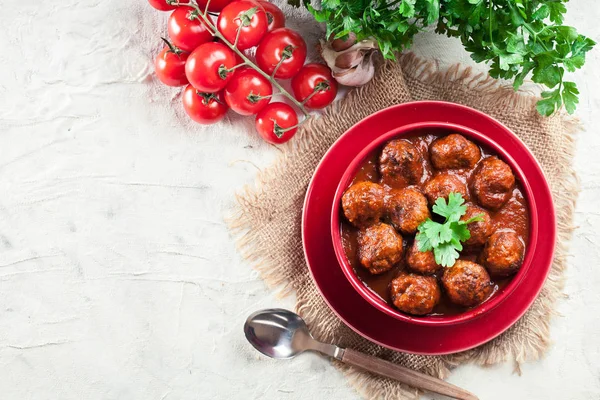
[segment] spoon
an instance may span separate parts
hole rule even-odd
[[[405,383],[411,386],[463,400],[479,400],[475,395],[458,387],[433,377],[354,350],[320,342],[312,337],[304,320],[298,315],[288,310],[282,309],[264,309],[251,314],[245,322],[244,329],[246,338],[258,351],[267,356],[279,359],[288,359],[308,350],[315,351],[367,371]]]

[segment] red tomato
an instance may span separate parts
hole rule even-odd
[[[267,32],[268,22],[266,14],[262,6],[253,1],[245,0],[239,0],[231,3],[224,8],[218,17],[217,24],[218,29],[221,33],[232,45],[238,35],[238,29],[241,29],[237,45],[237,49],[244,50],[256,46]]]
[[[155,72],[159,80],[163,83],[169,86],[182,86],[188,83],[188,80],[185,74],[185,66],[189,53],[180,50],[176,48],[171,48],[166,46],[159,54],[155,60]]]
[[[281,28],[285,26],[285,16],[280,8],[273,4],[267,1],[259,1],[259,4],[263,6],[267,15],[268,25],[268,32],[278,28]]]
[[[292,80],[291,83],[294,96],[298,101],[303,102],[309,97],[311,97],[304,103],[307,108],[318,109],[323,108],[332,103],[336,96],[338,87],[336,82],[331,75],[331,70],[323,64],[314,63],[305,65]]]
[[[191,52],[197,47],[202,44],[212,40],[212,35],[205,25],[201,21],[201,16],[194,16],[195,12],[194,8],[187,6],[179,6],[170,16],[168,22],[168,32],[173,44],[183,50]]]
[[[188,116],[195,121],[202,124],[211,124],[220,121],[225,115],[228,109],[224,99],[223,92],[213,93],[204,93],[199,91],[190,85],[188,85],[184,91],[182,97],[184,109]]]
[[[220,12],[226,6],[234,0],[210,0],[208,11],[215,12]],[[200,9],[203,11],[205,10],[208,0],[197,0],[197,3]]]
[[[275,77],[281,79],[288,79],[297,74],[304,64],[307,52],[306,43],[298,33],[288,28],[279,28],[267,34],[257,47],[256,54],[256,62],[261,69],[271,75],[279,63],[281,62],[275,73]]]
[[[162,11],[168,11],[173,10],[179,6],[175,5],[171,5],[166,2],[166,0],[148,0],[149,4],[156,9]]]
[[[237,65],[236,62],[235,53],[225,45],[220,43],[210,42],[201,45],[189,55],[185,68],[186,76],[191,85],[202,92],[214,93],[223,89],[233,77],[234,72],[229,70]]]
[[[233,52],[235,56],[236,60],[236,65],[245,63],[244,62],[244,61],[237,53]],[[215,42],[220,43],[224,45],[226,44],[219,38],[216,38],[216,37],[212,40]]]
[[[224,90],[225,100],[231,109],[242,115],[250,115],[255,114],[265,107],[270,101],[270,97],[272,94],[272,87],[270,82],[263,76],[255,70],[249,67],[240,67],[235,73],[233,77]]]
[[[258,132],[264,140],[270,143],[278,144],[286,142],[292,138],[297,131],[298,118],[296,113],[292,107],[285,103],[279,102],[274,102],[269,104],[258,113],[255,123]]]

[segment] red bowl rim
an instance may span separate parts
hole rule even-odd
[[[335,253],[339,264],[344,274],[353,287],[364,299],[381,312],[400,320],[419,325],[438,326],[464,323],[492,310],[514,292],[526,275],[533,262],[533,258],[538,239],[538,214],[532,190],[523,171],[505,149],[500,146],[491,138],[473,129],[457,124],[442,122],[420,122],[399,127],[384,134],[372,142],[359,153],[348,166],[338,185],[334,198],[331,220],[331,232]],[[508,284],[487,301],[460,314],[449,316],[418,317],[403,313],[392,307],[362,283],[355,273],[347,258],[342,245],[340,226],[341,222],[340,218],[341,198],[343,194],[368,156],[385,142],[397,138],[410,135],[414,130],[428,129],[441,129],[458,132],[491,149],[510,165],[522,187],[529,206],[529,219],[530,229],[528,242],[523,263],[518,272]],[[511,130],[501,125],[515,140],[515,146],[522,147],[529,153],[529,149]]]

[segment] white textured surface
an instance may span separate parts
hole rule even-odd
[[[277,300],[238,255],[222,220],[237,188],[253,181],[257,167],[268,166],[279,152],[261,142],[251,130],[252,121],[234,117],[211,129],[189,124],[180,108],[177,91],[159,86],[151,74],[151,59],[160,46],[159,35],[165,34],[165,14],[155,12],[142,1],[31,1],[3,0],[0,17],[0,179],[0,394],[1,399],[256,399],[357,398],[342,376],[324,359],[308,354],[291,361],[275,361],[260,357],[245,342],[241,327],[247,314],[262,307],[292,305],[292,299]],[[478,394],[483,399],[600,399],[600,325],[599,214],[600,138],[595,130],[599,124],[600,59],[597,48],[589,57],[585,70],[576,75],[583,96],[578,112],[588,130],[580,134],[576,162],[583,188],[576,214],[577,226],[566,288],[569,298],[558,307],[564,316],[553,321],[553,346],[545,360],[523,366],[523,376],[513,375],[511,364],[486,369],[470,366],[458,368],[449,380]],[[427,33],[414,43],[417,53],[440,58],[442,63],[469,60],[458,44]],[[598,40],[600,9],[586,0],[571,1],[568,22]],[[307,18],[304,31],[312,26]]]

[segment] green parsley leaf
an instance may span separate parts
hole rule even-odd
[[[449,194],[447,204],[444,198],[438,198],[432,208],[433,212],[445,218],[449,221],[457,221],[465,214],[467,206],[463,205],[464,201],[461,194],[453,192]]]
[[[533,76],[532,78],[534,82],[543,84],[549,88],[552,88],[556,86],[561,82],[564,70],[557,65],[553,63],[553,59],[548,55],[541,55],[538,59],[538,66],[534,70]]]
[[[571,42],[575,41],[578,37],[579,36],[575,28],[567,26],[557,26],[556,25],[555,30],[560,36],[561,37],[565,39],[566,41]]]
[[[577,69],[581,68],[585,62],[585,56],[581,55],[577,55],[579,56],[573,56],[566,58],[563,62],[567,71],[572,72],[573,72]]]
[[[569,114],[571,114],[574,112],[579,100],[577,96],[579,92],[574,82],[564,82],[563,84],[562,99],[566,109]]]
[[[519,33],[515,35],[510,34],[506,44],[506,49],[508,53],[513,53],[523,55],[527,54],[528,50],[525,44],[523,35]]]
[[[560,90],[561,89],[557,89],[553,91],[547,91],[542,93],[542,100],[538,101],[536,107],[538,111],[541,115],[548,116],[552,115],[560,106],[561,101]]]
[[[535,20],[543,20],[547,18],[550,14],[550,8],[547,4],[542,4],[532,15],[532,19]]]
[[[520,8],[518,7],[514,7],[509,1],[508,3],[510,11],[510,19],[513,25],[517,27],[521,26],[525,24],[525,20],[527,16],[524,11]]]
[[[433,248],[429,239],[425,233],[418,232],[415,238],[417,241],[418,247],[420,252],[424,252],[432,250]]]
[[[415,14],[415,4],[416,0],[403,0],[400,4],[398,10],[402,16],[409,18],[414,16]]]
[[[432,247],[436,247],[440,244],[450,240],[452,236],[449,226],[443,225],[428,219],[422,224],[423,228],[422,232],[425,234],[430,243]]]
[[[515,64],[519,64],[523,62],[523,56],[520,54],[512,54],[505,52],[503,52],[499,55],[500,59],[500,68],[503,70],[507,71],[509,70],[511,65]]]
[[[439,17],[440,9],[440,0],[426,0],[425,3],[425,10],[427,15],[425,19],[425,23],[426,25],[430,25],[437,21],[438,21]]]
[[[340,0],[322,0],[322,5],[323,7],[328,9],[332,9],[336,8],[340,6],[341,2]]]
[[[563,3],[555,1],[548,1],[546,5],[550,10],[549,12],[550,20],[557,24],[563,24],[563,14],[567,12],[566,7]]]
[[[436,263],[445,267],[449,267],[453,266],[456,260],[459,258],[459,254],[453,243],[445,243],[440,245],[433,250]]]
[[[519,88],[523,83],[525,78],[534,67],[535,63],[531,61],[526,61],[523,65],[521,72],[517,74],[514,80],[513,86],[514,90],[518,90]]]
[[[469,223],[482,220],[482,214],[477,215],[463,222],[459,219],[466,214],[466,207],[462,195],[458,193],[450,193],[447,201],[443,198],[437,198],[433,208],[433,212],[445,218],[445,222],[441,223],[428,219],[419,225],[417,234],[415,238],[420,252],[423,252],[432,250],[437,263],[447,267],[452,266],[459,256],[459,252],[463,249],[462,243],[470,238],[470,233],[467,226]]]
[[[470,231],[468,230],[467,225],[464,221],[454,221],[456,222],[451,222],[451,227],[450,228],[453,233],[454,237],[463,242],[467,240],[471,237]]]

